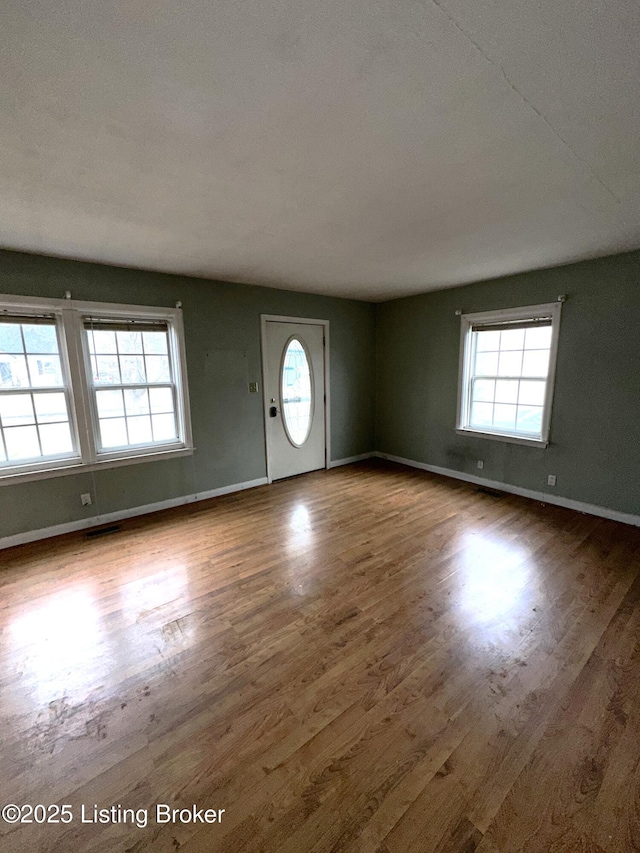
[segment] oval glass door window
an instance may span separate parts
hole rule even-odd
[[[288,342],[285,348],[283,357],[281,379],[281,394],[283,421],[287,436],[293,445],[299,447],[304,444],[308,437],[311,428],[313,412],[311,365],[305,347],[299,339],[293,337]]]

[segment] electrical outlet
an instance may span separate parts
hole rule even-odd
[[[88,506],[92,505],[92,498],[90,493],[85,493],[80,495],[81,502],[82,506]]]
[[[484,461],[480,459],[478,460],[477,461],[477,468],[479,469],[483,469],[484,467]]]
[[[549,474],[547,480],[547,484],[552,487],[556,486],[556,475],[553,474]]]
[[[257,393],[258,391],[258,383],[256,382],[249,382],[248,385],[249,393]]]

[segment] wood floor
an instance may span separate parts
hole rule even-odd
[[[497,497],[455,481],[379,461],[310,475],[123,523],[121,531],[96,539],[78,533],[0,553],[1,804],[69,804],[74,818],[70,824],[0,824],[1,853],[20,851],[198,853],[513,853],[620,853],[640,850],[640,529],[509,496]],[[179,808],[224,809],[220,823],[155,823],[157,803]],[[81,805],[90,819],[95,808],[148,809],[148,823],[81,823]]]

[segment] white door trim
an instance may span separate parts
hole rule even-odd
[[[263,421],[267,478],[268,483],[272,483],[273,479],[270,470],[268,446],[267,421],[267,413],[269,404],[267,390],[266,326],[267,322],[298,323],[312,325],[320,325],[324,327],[324,384],[325,394],[324,413],[325,421],[324,425],[325,431],[325,469],[329,468],[331,456],[330,449],[330,343],[329,335],[330,325],[328,320],[306,318],[290,316],[261,314],[261,348],[262,370],[263,404]]]

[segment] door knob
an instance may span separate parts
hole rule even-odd
[[[269,416],[272,418],[276,417],[277,413],[277,409],[276,406],[271,406],[269,410]]]

